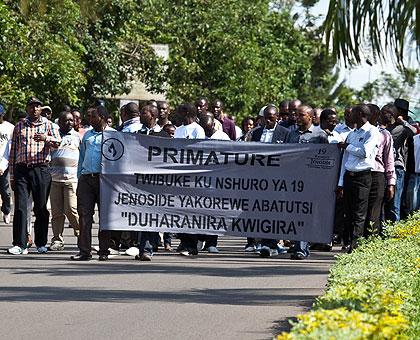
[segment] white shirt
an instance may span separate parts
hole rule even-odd
[[[214,133],[209,139],[220,140],[230,140],[229,136],[225,133],[222,131],[218,130],[217,129]]]
[[[344,175],[345,171],[359,172],[361,171],[370,170],[374,167],[375,157],[379,149],[380,135],[378,128],[372,125],[367,121],[361,128],[355,129],[348,134],[346,142],[349,144],[344,152],[341,168],[338,186],[343,186]]]
[[[204,130],[200,125],[195,122],[192,123],[187,125],[182,125],[175,130],[174,138],[195,139],[205,139],[205,134]]]
[[[277,125],[277,123],[276,123],[273,129],[270,129],[264,128],[260,139],[260,142],[265,143],[271,143],[273,137],[274,131]]]
[[[141,130],[143,126],[144,125],[140,122],[140,118],[139,117],[135,117],[126,121],[123,123],[121,132],[124,132],[135,133]]]
[[[0,154],[1,158],[0,163],[0,168],[3,172],[8,168],[9,158],[10,149],[13,131],[14,129],[14,125],[6,121],[2,121],[4,122],[0,124]]]
[[[328,140],[329,144],[336,144],[341,142],[345,142],[345,139],[343,139],[342,135],[341,135],[335,130],[334,129],[330,135],[328,135]]]

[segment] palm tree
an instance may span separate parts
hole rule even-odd
[[[332,44],[333,54],[338,58],[342,59],[347,64],[359,63],[364,59],[363,55],[366,48],[375,57],[383,60],[388,56],[383,52],[390,49],[397,65],[405,67],[405,56],[411,54],[414,45],[418,61],[420,57],[420,0],[330,0],[328,12],[324,24],[327,46]]]

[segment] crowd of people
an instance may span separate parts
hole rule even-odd
[[[172,114],[166,101],[149,101],[141,107],[133,101],[120,108],[121,124],[114,128],[112,119],[101,100],[87,110],[83,120],[80,110],[66,106],[53,123],[52,109],[33,96],[27,102],[25,114],[20,115],[16,126],[4,120],[5,108],[0,104],[0,152],[2,156],[0,163],[0,189],[3,219],[6,224],[11,223],[11,196],[9,185],[14,192],[13,242],[7,253],[15,255],[26,255],[32,244],[32,211],[35,217],[33,225],[35,246],[38,253],[43,254],[49,251],[63,251],[65,244],[63,235],[66,218],[73,229],[79,252],[70,258],[75,261],[89,261],[92,257],[92,227],[95,211],[100,199],[101,147],[103,131],[108,130],[159,136],[165,138],[212,139],[242,142],[281,143],[334,143],[343,152],[337,189],[334,236],[330,244],[310,244],[304,240],[291,242],[287,240],[247,238],[243,251],[256,253],[263,257],[269,257],[288,252],[293,260],[302,260],[308,257],[311,249],[331,250],[333,242],[341,244],[343,250],[351,252],[363,237],[382,234],[386,221],[396,222],[418,208],[419,173],[420,139],[418,124],[409,117],[409,103],[402,98],[381,108],[373,104],[359,104],[345,109],[343,123],[338,123],[338,114],[334,108],[313,108],[297,99],[264,106],[255,117],[246,117],[239,128],[225,112],[223,102],[217,98],[211,103],[204,97],[198,98],[195,103],[180,104]],[[158,232],[107,231],[100,228],[98,234],[99,244],[98,253],[100,262],[108,260],[110,254],[117,254],[123,249],[139,261],[149,261],[160,245],[167,251],[172,251],[172,234],[164,232],[162,241]],[[177,234],[180,241],[177,251],[184,256],[197,255],[200,250],[218,254],[217,235]],[[50,199],[52,239],[48,240],[50,212],[46,205]]]

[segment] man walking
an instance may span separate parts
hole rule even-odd
[[[58,146],[61,140],[58,129],[54,127],[52,122],[41,116],[41,112],[40,108],[42,104],[39,99],[32,97],[27,101],[27,118],[16,125],[13,132],[9,162],[10,178],[12,188],[15,194],[15,205],[13,227],[13,247],[8,250],[9,253],[14,255],[27,254],[27,223],[28,203],[29,195],[32,194],[34,206],[34,211],[36,219],[34,224],[35,236],[35,242],[38,253],[47,253],[47,247],[46,249],[48,230],[49,214],[47,207],[47,201],[49,196],[51,183],[51,175],[49,170],[49,166],[51,146]]]
[[[50,197],[52,218],[51,220],[53,236],[49,250],[60,251],[64,249],[64,240],[63,236],[65,217],[67,218],[74,231],[75,236],[79,237],[79,219],[77,211],[77,199],[76,195],[77,181],[77,171],[81,138],[78,132],[73,129],[74,119],[72,113],[64,111],[60,115],[58,120],[59,130],[61,141],[60,146],[52,151],[51,156],[51,171],[52,181]]]

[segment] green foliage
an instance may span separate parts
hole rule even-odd
[[[386,239],[374,238],[365,241],[353,254],[340,256],[336,264],[331,270],[327,292],[316,302],[312,311],[299,317],[291,332],[280,335],[278,339],[323,339],[327,338],[364,339],[416,339],[420,337],[420,258],[418,252],[418,248],[420,244],[420,212],[406,220],[388,228]]]
[[[147,33],[159,43],[168,43],[170,47],[170,58],[168,64],[168,96],[175,105],[183,101],[190,101],[201,95],[213,98],[221,98],[226,104],[229,111],[243,116],[257,113],[259,108],[269,102],[278,102],[284,99],[298,97],[300,86],[308,82],[311,72],[312,60],[311,43],[300,30],[296,28],[288,11],[269,11],[270,2],[266,0],[258,0],[251,3],[247,1],[225,0],[204,1],[200,0],[188,0],[176,3],[160,0],[144,2],[144,25],[151,30]]]

